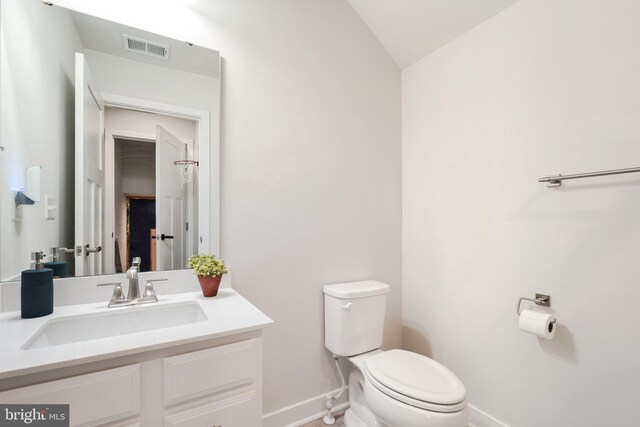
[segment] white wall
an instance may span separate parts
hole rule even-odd
[[[51,246],[73,246],[73,193],[61,190],[73,187],[74,131],[74,52],[83,49],[69,14],[62,10],[44,7],[39,1],[2,0],[2,34],[0,83],[2,120],[0,139],[5,147],[4,162],[0,167],[4,186],[0,200],[0,231],[0,280],[11,279],[29,266],[31,251],[42,251],[47,255]],[[15,203],[12,189],[24,186],[24,171],[28,166],[42,166],[41,202],[23,208],[22,222],[14,222]],[[45,195],[56,197],[59,206],[57,220],[45,221]],[[52,39],[64,41],[56,44],[47,43]],[[27,45],[31,50],[26,54],[24,50]]]
[[[508,424],[520,427],[610,426],[637,425],[637,385],[640,381],[640,347],[637,336],[640,265],[640,178],[634,175],[565,182],[560,189],[548,189],[536,179],[545,175],[640,166],[640,85],[637,80],[640,73],[640,6],[636,0],[524,0],[402,72],[403,122],[403,316],[405,346],[430,354],[453,370],[465,383],[471,403]],[[532,297],[535,292],[549,293],[560,323],[554,341],[543,341],[519,331],[514,308],[519,297]]]
[[[264,412],[269,412],[323,393],[339,385],[331,360],[323,346],[322,286],[327,283],[374,278],[391,284],[385,346],[400,345],[401,254],[400,149],[401,128],[400,73],[394,63],[346,1],[284,0],[206,1],[188,9],[167,3],[136,14],[134,2],[87,3],[79,0],[65,0],[58,3],[91,12],[132,25],[220,50],[223,57],[222,88],[221,219],[222,255],[233,267],[234,287],[276,321],[276,325],[264,332]]]
[[[222,254],[234,268],[234,286],[277,322],[264,333],[264,409],[265,413],[325,392],[338,386],[336,373],[323,343],[323,323],[322,286],[328,283],[373,278],[389,283],[393,289],[388,304],[385,346],[400,346],[401,257],[400,160],[400,76],[397,67],[346,1],[254,1],[244,2],[211,2],[211,29],[219,43],[223,58],[222,183]],[[217,6],[228,8],[218,16]]]

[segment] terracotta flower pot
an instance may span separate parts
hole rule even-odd
[[[217,295],[220,284],[221,283],[222,275],[217,276],[197,276],[204,296],[207,297],[213,297]]]

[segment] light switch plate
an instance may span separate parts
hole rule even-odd
[[[57,199],[52,196],[48,195],[45,195],[45,219],[48,220],[56,220],[58,206],[57,205]]]
[[[22,220],[22,205],[15,205],[15,211],[13,221],[16,222],[21,222]]]

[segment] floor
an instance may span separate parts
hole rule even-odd
[[[331,427],[344,427],[344,419],[343,421],[345,411],[343,410],[338,412],[334,414],[336,421],[334,425]],[[327,427],[327,425],[323,422],[322,418],[303,425],[299,427]]]

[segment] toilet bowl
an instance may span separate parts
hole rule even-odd
[[[349,377],[349,400],[350,406],[345,415],[345,426],[350,427],[465,427],[468,422],[468,408],[465,387],[453,372],[434,360],[416,353],[397,349],[386,351],[380,350],[384,320],[384,310],[389,286],[383,283],[372,281],[364,281],[325,286],[325,346],[336,355],[345,357],[354,365]]]

